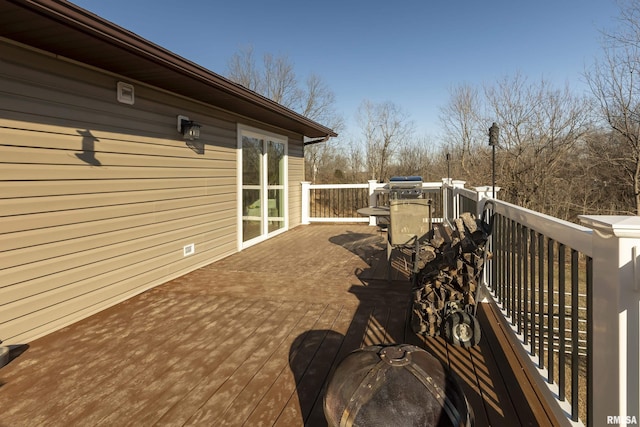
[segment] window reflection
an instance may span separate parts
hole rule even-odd
[[[280,185],[284,184],[283,180],[284,170],[283,168],[284,164],[284,144],[271,141],[268,141],[267,146],[268,168],[268,185]]]
[[[243,136],[242,141],[243,184],[244,185],[260,185],[260,177],[262,169],[263,140],[251,137]]]

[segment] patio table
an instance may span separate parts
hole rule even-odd
[[[390,211],[389,207],[364,207],[366,208],[361,208],[357,210],[357,213],[362,216],[388,217],[389,217],[390,213]]]

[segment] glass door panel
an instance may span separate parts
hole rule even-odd
[[[268,232],[272,232],[284,227],[284,180],[285,144],[272,141],[267,141],[266,145],[267,159],[267,191],[269,204],[267,214],[268,228]]]
[[[263,226],[262,223],[262,213],[260,199],[260,189],[243,189],[243,242],[257,237],[261,235]]]
[[[269,198],[268,221],[268,231],[272,232],[284,227],[284,208],[283,191],[278,189],[268,189]]]
[[[242,185],[261,185],[262,169],[263,140],[245,136],[242,139],[242,178]]]
[[[262,199],[263,151],[264,141],[260,139],[243,136],[242,141],[242,221],[243,229],[242,240],[247,241],[262,235],[263,225]]]
[[[284,185],[284,144],[272,141],[267,141],[268,171],[268,185]]]

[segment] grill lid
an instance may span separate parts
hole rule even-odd
[[[457,381],[447,369],[434,357],[421,348],[406,344],[385,346],[372,346],[354,351],[341,362],[330,377],[324,398],[324,411],[329,427],[373,427],[408,426],[469,427],[473,425],[473,415],[465,396]]]
[[[422,177],[418,176],[398,176],[390,178],[388,186],[391,199],[399,199],[418,198],[422,193],[422,183],[423,185]]]

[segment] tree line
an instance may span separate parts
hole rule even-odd
[[[449,177],[466,181],[468,186],[489,185],[494,171],[487,129],[495,122],[500,128],[498,143],[495,147],[495,176],[500,199],[557,217],[573,221],[581,214],[640,215],[640,0],[627,0],[620,3],[619,27],[614,32],[602,32],[602,56],[586,69],[583,76],[590,90],[585,94],[576,94],[567,86],[557,87],[545,79],[533,80],[521,73],[478,87],[463,84],[451,89],[448,103],[441,107],[440,118],[442,133],[436,144],[431,138],[417,136],[410,116],[393,102],[375,103],[364,99],[356,112],[358,137],[305,146],[306,179],[316,183],[363,182],[371,178],[383,182],[396,175],[420,175],[426,181],[437,181]],[[334,94],[318,75],[311,75],[300,84],[297,79],[292,65],[286,56],[264,55],[259,65],[251,47],[234,55],[229,62],[227,77],[339,132],[344,128],[344,120],[336,110]]]

